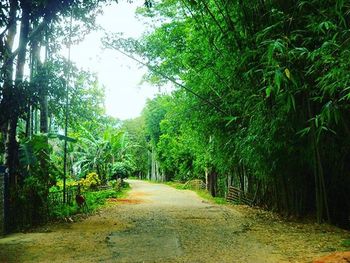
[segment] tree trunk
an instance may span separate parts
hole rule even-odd
[[[216,196],[217,180],[217,175],[215,171],[216,170],[211,170],[209,174],[208,175],[208,189],[211,195],[214,197]]]
[[[10,176],[10,180],[9,183],[10,187],[13,187],[17,185],[18,177],[17,171],[18,163],[18,151],[19,147],[16,138],[16,134],[17,122],[18,118],[11,118],[8,123],[7,129],[6,132],[5,151],[4,158],[5,162],[5,166],[9,169],[8,171]]]
[[[152,154],[149,150],[148,153],[148,158],[147,173],[147,179],[150,180],[151,180],[151,158],[152,160],[151,154]]]
[[[43,133],[48,133],[48,88],[45,84],[41,84],[46,86],[41,86],[39,92],[40,116],[40,132]],[[41,49],[39,41],[35,41],[35,43],[33,46],[33,56],[36,67],[36,72],[39,72],[42,67],[42,65],[40,57],[40,53]],[[45,55],[45,59],[46,61],[48,56],[47,47],[46,49]],[[40,38],[40,34],[38,37]]]
[[[38,109],[35,109],[33,112],[34,116],[33,117],[33,123],[34,121],[33,126],[33,134],[38,134]]]
[[[155,150],[154,148],[156,147],[152,146],[151,161],[151,180],[155,180],[156,182],[157,178],[157,172],[156,155]]]
[[[2,98],[0,105],[0,127],[4,127],[4,130],[8,130],[6,126],[9,119],[9,116],[11,112],[10,105],[12,97],[13,81],[13,76],[14,66],[13,59],[9,59],[12,57],[12,52],[14,41],[15,36],[17,31],[16,22],[16,14],[18,7],[18,1],[14,0],[10,2],[9,21],[10,25],[8,31],[5,42],[4,52],[3,56],[5,63],[2,67],[3,72],[1,72],[3,77]]]
[[[209,177],[208,169],[206,166],[204,172],[205,170],[205,178],[206,190],[209,191],[210,190]]]
[[[8,167],[10,175],[10,182],[13,186],[17,183],[18,151],[18,144],[16,138],[16,130],[19,116],[21,108],[21,101],[22,97],[20,91],[22,87],[24,74],[24,68],[26,56],[26,47],[28,42],[29,24],[29,9],[27,5],[22,3],[22,13],[20,34],[19,43],[19,50],[18,54],[16,71],[15,88],[12,94],[11,112],[10,119],[8,125],[6,144],[5,153],[6,151],[5,165]]]
[[[32,130],[33,122],[33,111],[32,102],[29,98],[27,107],[26,126],[26,136],[27,138],[31,138],[33,133],[33,128]],[[33,47],[30,56],[30,82],[34,81],[33,80],[34,74],[34,56]]]
[[[238,172],[240,184],[240,189],[244,192],[245,190],[245,186],[244,188],[245,183],[244,178],[245,177],[244,172],[244,166],[242,162],[240,162]]]
[[[49,129],[48,128],[48,98],[46,94],[42,94],[40,98],[40,132],[43,133],[48,133]]]
[[[26,124],[26,132],[25,134],[27,138],[31,138],[32,136],[32,106],[30,105],[27,106]]]

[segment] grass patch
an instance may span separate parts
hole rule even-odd
[[[202,198],[215,203],[220,205],[225,204],[227,204],[227,202],[225,198],[219,197],[215,197],[211,196],[211,195],[208,191],[204,190],[192,190],[194,191]]]
[[[138,180],[145,180],[143,179],[142,179],[136,176],[129,176],[125,179]]]
[[[168,182],[162,182],[165,184],[174,188],[181,190],[193,190],[191,189],[183,183],[179,182],[170,181]]]
[[[350,239],[346,239],[341,242],[341,246],[348,248],[350,248]]]
[[[93,192],[86,192],[84,196],[85,196],[88,209],[90,210],[88,211],[93,211],[95,210],[106,203],[106,199],[111,198],[115,198],[119,197],[119,192],[113,189],[107,189],[109,190],[104,190]]]
[[[49,217],[53,219],[62,219],[66,218],[70,216],[78,213],[78,207],[76,204],[72,205],[64,204],[60,204],[52,207],[49,212]]]
[[[171,181],[172,182],[165,182],[165,184],[175,188],[179,190],[190,190],[195,192],[202,198],[211,202],[222,205],[223,204],[227,204],[227,202],[225,198],[219,197],[214,197],[206,190],[195,189],[190,186],[190,185],[179,182],[175,182]]]
[[[85,198],[87,206],[87,211],[85,210],[84,212],[92,212],[101,207],[105,205],[108,198],[124,198],[127,194],[130,188],[128,183],[124,182],[122,187],[118,189],[109,189],[97,191],[89,191],[82,193]],[[63,219],[76,214],[82,212],[74,201],[72,205],[63,204],[52,207],[50,213],[50,217],[56,219]]]

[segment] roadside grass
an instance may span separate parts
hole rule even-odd
[[[227,204],[227,202],[225,198],[219,197],[213,197],[207,190],[201,189],[197,189],[185,184],[186,183],[176,182],[171,181],[169,182],[164,182],[164,184],[165,184],[179,190],[190,190],[195,192],[202,198],[206,200],[220,205]]]
[[[341,242],[341,246],[346,247],[344,248],[350,249],[350,239],[346,239]]]
[[[141,180],[139,177],[135,176],[129,176],[125,179],[139,180]]]
[[[202,198],[215,203],[221,205],[227,204],[227,202],[225,198],[221,197],[215,197],[211,196],[211,195],[208,191],[204,190],[192,190],[194,191]]]
[[[102,207],[106,205],[107,198],[122,198],[126,197],[130,189],[130,185],[124,181],[124,185],[118,189],[109,189],[97,191],[88,191],[82,194],[85,198],[86,206],[85,208],[79,208],[75,201],[70,205],[64,204],[56,205],[50,209],[50,217],[54,219],[65,219],[71,216],[82,213],[91,213]]]
[[[89,211],[92,212],[101,207],[105,205],[108,198],[124,198],[127,194],[130,189],[130,185],[125,182],[124,181],[124,185],[120,190],[110,189],[93,192],[87,192],[85,197],[86,197],[87,206]]]

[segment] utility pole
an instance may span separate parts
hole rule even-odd
[[[71,44],[72,24],[72,13],[71,11],[70,22],[69,32],[68,49],[68,59],[67,63],[68,63],[66,75],[66,93],[65,114],[65,120],[64,137],[65,135],[64,144],[64,157],[63,178],[63,202],[65,205],[66,201],[66,188],[67,168],[67,147],[68,129],[69,109],[69,93],[70,75],[71,71],[70,69],[70,65],[71,57],[70,59],[71,53]]]

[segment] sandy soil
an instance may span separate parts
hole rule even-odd
[[[309,262],[313,259],[331,251],[345,249],[340,246],[342,240],[350,237],[350,233],[334,227],[286,222],[270,213],[242,206],[216,205],[199,198],[194,192],[186,190],[177,190],[165,185],[133,180],[128,180],[132,187],[127,199],[111,199],[108,205],[97,213],[79,222],[54,224],[36,230],[30,233],[19,233],[10,235],[0,240],[0,262]]]

